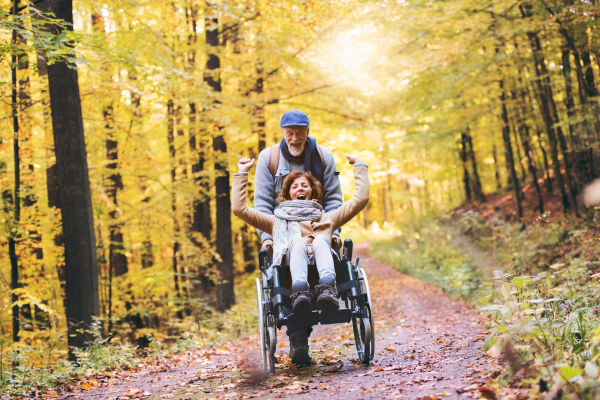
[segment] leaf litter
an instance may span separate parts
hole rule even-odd
[[[490,399],[496,398],[495,388],[487,384],[487,377],[497,368],[492,360],[485,357],[482,348],[484,316],[444,294],[439,289],[394,270],[357,249],[369,278],[373,302],[377,348],[374,360],[370,365],[360,364],[356,357],[351,324],[316,326],[310,340],[312,363],[306,366],[297,366],[291,363],[288,354],[289,343],[283,329],[278,332],[276,376],[268,376],[261,370],[258,334],[209,348],[186,352],[172,357],[159,359],[149,358],[135,370],[110,373],[100,379],[81,380],[78,387],[47,392],[46,398],[60,398],[83,394],[98,399],[142,399],[147,397],[192,399],[207,396],[224,399],[301,397],[315,391],[329,398],[346,398],[349,393],[361,393],[367,397],[438,399],[463,393]]]

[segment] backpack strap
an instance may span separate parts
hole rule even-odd
[[[269,170],[272,176],[275,177],[279,165],[280,147],[279,143],[270,147],[269,165],[268,163]],[[317,147],[324,168],[326,166],[321,146],[319,144]]]
[[[278,144],[271,146],[270,149],[269,163],[268,166],[272,176],[275,177],[279,165],[280,147],[279,142]]]
[[[322,161],[323,166],[324,170],[326,166],[324,158],[322,151],[321,145],[317,145],[318,150],[320,157]]]

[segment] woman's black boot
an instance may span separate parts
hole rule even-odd
[[[293,313],[304,313],[312,311],[312,298],[311,294],[309,290],[309,286],[307,282],[297,282],[292,285],[292,289],[293,293],[290,297],[292,304]]]

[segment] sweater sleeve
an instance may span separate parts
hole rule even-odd
[[[324,178],[323,199],[324,211],[329,212],[338,209],[343,203],[343,196],[335,159],[332,152],[328,149],[321,146],[322,151],[325,164]],[[337,228],[334,233],[334,235],[340,236],[341,229]]]
[[[265,148],[259,155],[256,167],[255,177],[254,206],[256,210],[268,215],[274,215],[274,209],[276,204],[275,181],[269,169],[270,148]],[[272,240],[272,236],[268,233],[263,231],[259,228],[257,232],[261,238],[261,242],[270,239]]]
[[[248,174],[233,174],[232,197],[232,208],[233,214],[252,226],[253,226],[271,235],[275,217],[276,216],[263,213],[248,206],[247,201],[247,192]]]
[[[323,197],[324,211],[329,212],[339,208],[343,203],[343,196],[339,178],[337,168],[333,154],[330,150],[321,146],[322,151],[325,164],[324,178]]]
[[[365,208],[369,200],[369,188],[368,167],[355,165],[354,170],[355,184],[356,186],[353,198],[345,203],[339,208],[329,213],[328,213],[334,225],[334,229],[340,227],[349,221],[361,211]]]

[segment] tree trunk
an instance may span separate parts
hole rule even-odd
[[[512,182],[514,196],[516,204],[517,221],[521,222],[523,215],[521,200],[520,186],[517,177],[514,162],[513,152],[510,134],[510,126],[506,104],[506,96],[504,86],[504,78],[500,82],[502,114],[503,127],[502,130],[503,139],[505,146],[505,156]]]
[[[213,139],[214,165],[215,170],[216,208],[216,238],[217,268],[219,272],[219,279],[217,284],[216,309],[222,311],[228,309],[235,303],[234,286],[234,275],[231,218],[231,206],[229,176],[227,145],[221,126],[215,126],[218,133]],[[222,92],[220,76],[220,61],[218,50],[220,43],[219,38],[218,19],[214,17],[208,17],[205,24],[206,39],[208,56],[206,65],[205,80],[214,92]]]
[[[189,136],[198,139],[190,140],[190,147],[192,151],[197,151],[197,161],[192,167],[192,174],[194,181],[198,188],[198,196],[193,203],[193,222],[191,226],[191,230],[196,233],[201,235],[204,241],[201,241],[196,238],[192,241],[196,246],[202,249],[207,249],[210,245],[212,228],[212,224],[210,204],[210,186],[206,172],[206,165],[209,154],[209,145],[208,140],[204,137],[209,135],[205,131],[206,135],[200,135],[195,125],[197,112],[196,106],[193,102],[190,107],[193,117],[194,125],[190,125],[195,132]],[[213,31],[206,30],[209,25],[205,25],[206,35],[206,44],[211,46],[211,41],[216,40],[218,46],[218,29]],[[206,66],[207,70],[204,74],[204,82],[207,82],[212,88],[210,75],[212,70],[209,66],[211,60],[209,55]],[[197,42],[196,25],[196,15],[195,8],[192,11],[193,43]],[[205,22],[205,24],[209,22],[208,18]],[[195,62],[195,52],[193,52],[194,56]]]
[[[520,94],[521,105],[517,107],[519,111],[519,116],[518,121],[520,138],[526,155],[528,168],[538,197],[538,209],[540,213],[544,213],[543,197],[538,180],[531,144],[530,146],[530,135],[524,111],[528,103],[526,87],[522,87],[523,83],[519,70],[519,76],[518,80],[521,85]]]
[[[565,100],[569,122],[569,130],[572,146],[573,162],[575,163],[574,168],[580,186],[593,180],[594,176],[591,167],[591,158],[585,146],[585,139],[591,140],[590,127],[586,119],[573,126],[572,120],[577,116],[574,110],[575,106],[572,91],[570,51],[566,49],[562,51],[563,74],[565,81]],[[583,108],[586,101],[582,86],[579,86],[579,97]],[[578,70],[582,77],[581,64]],[[575,61],[578,62],[578,57]]]
[[[174,105],[173,100],[169,100],[167,106],[167,137],[170,156],[171,172],[171,207],[174,230],[174,237],[172,261],[172,266],[175,292],[176,298],[181,302],[181,297],[179,281],[178,260],[179,249],[180,245],[179,241],[180,237],[180,228],[177,216],[177,202],[175,186],[177,178],[176,173],[177,169],[176,152],[174,141],[174,133],[175,128],[174,123],[175,118],[174,113]],[[177,315],[178,319],[183,319],[183,312],[178,308]]]
[[[548,160],[547,154],[543,144],[541,140],[541,136],[539,132],[537,134],[537,142],[542,154],[542,158],[544,163],[545,175],[545,182],[547,187],[548,193],[552,193],[553,192],[553,188],[552,184],[551,175],[550,176],[551,171]]]
[[[459,149],[459,153],[463,166],[463,185],[465,193],[465,202],[469,202],[472,200],[471,185],[471,181],[469,172],[467,164],[467,144],[463,133],[461,133],[461,148]]]
[[[538,196],[538,209],[540,213],[544,213],[544,209],[543,198],[540,186],[538,181],[536,168],[529,140],[529,128],[523,122],[519,131],[526,155],[528,163],[528,166],[536,192]]]
[[[470,129],[467,127],[464,134],[460,133],[463,135],[463,144],[466,138],[466,144],[469,148],[468,153],[468,157],[470,158],[473,172],[473,194],[476,200],[482,203],[486,201],[485,195],[483,193],[476,160],[473,145],[472,138],[470,134]]]
[[[70,347],[84,347],[92,338],[89,332],[94,317],[99,315],[98,279],[94,223],[84,135],[77,69],[74,65],[68,65],[66,60],[48,66],[48,74],[55,149],[61,203],[65,250],[66,316],[68,327],[68,343]],[[72,0],[45,0],[47,11],[54,13],[56,17],[72,24],[73,20]]]
[[[544,73],[542,67],[543,61],[540,57],[538,50],[538,38],[536,33],[532,32],[527,33],[532,51],[536,80],[537,93],[541,112],[547,137],[549,141],[550,151],[556,181],[560,191],[562,204],[565,211],[569,209],[569,204],[563,181],[558,155],[558,145],[555,133],[550,103],[548,97],[550,94],[543,75]]]
[[[10,231],[9,242],[9,255],[11,266],[11,287],[12,291],[11,295],[12,309],[12,336],[13,342],[18,342],[20,339],[19,333],[20,329],[20,311],[17,302],[19,299],[16,290],[20,287],[18,259],[16,252],[16,247],[17,237],[20,225],[20,183],[21,179],[20,172],[19,126],[19,118],[17,92],[18,91],[17,70],[17,56],[14,51],[11,56],[11,108],[13,127],[13,145],[14,167],[14,177],[13,212],[13,225]],[[18,13],[19,0],[13,0],[12,9],[12,13],[15,20]],[[17,30],[12,29],[12,43],[16,45],[18,38]]]
[[[547,100],[549,101],[551,115],[555,128],[559,148],[565,164],[565,182],[572,207],[577,211],[577,204],[575,198],[575,190],[572,183],[571,173],[570,172],[568,166],[570,164],[566,141],[560,125],[560,120],[553,94],[553,92],[547,69],[545,63],[542,61],[539,66]],[[535,43],[538,54],[541,54],[542,50],[539,37],[535,36]]]
[[[128,272],[128,261],[125,252],[123,240],[122,226],[118,221],[118,215],[117,211],[118,205],[118,191],[123,188],[122,179],[118,169],[118,143],[115,137],[114,124],[114,109],[112,103],[104,108],[103,112],[107,137],[105,141],[106,150],[106,154],[108,162],[106,167],[110,172],[106,186],[106,190],[108,197],[111,201],[111,209],[109,213],[110,220],[109,267],[113,272],[115,277],[121,276]]]
[[[258,137],[258,154],[266,148],[266,132],[265,128],[266,126],[264,104],[262,103],[264,86],[263,81],[263,70],[262,63],[257,60],[256,71],[256,83],[255,90],[257,101],[252,110],[252,124],[253,136]]]
[[[390,218],[393,222],[394,220],[394,205],[392,195],[392,176],[389,172],[387,175],[388,193],[389,213]]]
[[[571,169],[575,170],[576,179],[580,184],[588,180],[587,177],[582,179],[582,173],[586,176],[586,172],[581,170],[579,167],[581,164],[581,154],[576,150],[581,147],[579,142],[580,136],[577,128],[580,128],[572,123],[575,116],[574,106],[575,107],[572,91],[571,66],[570,61],[570,51],[565,48],[562,51],[562,70],[565,83],[565,104],[567,111],[569,135],[572,147],[573,162],[574,164],[566,166],[567,171]]]
[[[217,201],[217,206],[216,210],[217,220],[216,250],[220,259],[216,260],[219,273],[219,282],[217,285],[217,309],[221,311],[228,309],[235,303],[234,286],[233,280],[234,276],[231,219],[231,205],[227,150],[227,144],[222,134],[213,139],[213,147],[215,154],[215,171],[216,175],[215,182]]]
[[[497,150],[495,140],[494,138],[492,145],[492,154],[494,162],[494,170],[496,186],[497,190],[501,189],[501,183],[499,171],[499,166],[497,156]]]
[[[522,162],[523,158],[524,158],[522,154],[520,142],[519,143],[518,129],[513,120],[512,129],[515,146],[517,158],[516,159],[516,163],[519,167],[521,174],[521,182],[526,181],[526,170]],[[513,98],[516,98],[516,95],[513,95]],[[522,193],[522,199],[524,198]]]
[[[388,211],[386,197],[386,188],[385,181],[383,181],[381,186],[382,194],[382,202],[383,214],[384,224],[388,222]]]

